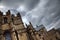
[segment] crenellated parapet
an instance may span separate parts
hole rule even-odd
[[[3,12],[0,11],[0,25],[1,27],[0,28],[3,30],[8,30],[12,28],[15,28],[13,29],[18,30],[24,28],[25,28],[23,24],[21,16],[19,12],[15,15],[17,15],[16,17],[13,13],[12,15],[10,10],[9,9],[6,13],[6,15],[3,15]],[[13,26],[14,27],[12,27],[12,26]]]
[[[22,22],[23,24],[21,16],[19,12],[15,15],[17,15],[16,17],[13,13],[12,15],[10,10],[9,9],[6,13],[6,15],[3,15],[3,12],[0,11],[0,22],[3,22],[1,23],[0,24],[4,24],[9,23],[13,21],[17,20],[20,21],[18,20],[19,18],[21,23]],[[17,22],[17,24],[18,24],[18,23]]]

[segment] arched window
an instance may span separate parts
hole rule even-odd
[[[4,23],[8,23],[7,19],[8,18],[4,17]]]

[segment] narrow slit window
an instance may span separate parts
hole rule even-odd
[[[5,18],[4,16],[4,23],[8,23],[7,20],[6,16]]]

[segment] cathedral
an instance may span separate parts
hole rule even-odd
[[[14,16],[13,13],[12,15],[9,9],[6,13],[6,15],[3,15],[3,12],[0,11],[0,40],[60,40],[60,30],[56,29],[58,30],[53,29],[49,31],[47,31],[43,25],[40,25],[44,27],[40,28],[40,30],[38,30],[38,31],[34,29],[30,21],[29,23],[30,24],[25,26],[28,28],[25,28],[25,27],[22,20],[21,16],[19,12],[16,14],[18,16]]]

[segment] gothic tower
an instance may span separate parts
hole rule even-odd
[[[1,38],[0,36],[1,40],[7,40],[8,38],[7,37],[9,33],[10,37],[9,35],[10,39],[11,40],[28,40],[27,35],[26,29],[23,24],[22,19],[20,13],[17,13],[17,16],[15,16],[12,14],[11,13],[9,9],[6,13],[6,15],[2,15],[4,14],[0,11],[0,30]]]
[[[23,24],[22,19],[20,13],[17,13],[17,14],[16,18],[14,15],[12,19],[13,23],[13,27],[14,25],[13,29],[14,29],[18,40],[28,40],[27,35],[26,29]]]
[[[7,13],[6,11],[6,15],[2,15],[4,14],[1,12],[0,13],[0,23],[1,27],[0,25],[0,31],[2,35],[0,36],[2,37],[1,40],[5,40],[6,38],[5,34],[7,30],[8,32],[11,28],[10,23],[11,18],[10,11],[9,9]]]

